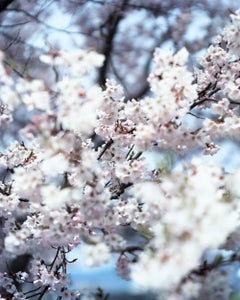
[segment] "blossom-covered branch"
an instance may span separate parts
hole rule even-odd
[[[31,259],[26,269],[14,273],[7,266],[0,274],[2,299],[29,299],[35,297],[39,300],[49,293],[55,293],[59,299],[78,299],[80,291],[72,291],[67,267],[70,262],[67,255],[75,248],[82,247],[85,256],[84,260],[89,267],[100,266],[108,262],[114,253],[118,255],[116,266],[119,275],[159,294],[165,293],[167,299],[191,299],[201,294],[200,287],[208,284],[207,278],[226,278],[217,269],[224,260],[212,263],[200,262],[208,248],[218,248],[239,225],[239,170],[232,174],[226,172],[213,161],[198,157],[182,163],[178,168],[170,164],[161,173],[161,166],[151,167],[146,156],[153,150],[178,154],[187,154],[193,149],[199,149],[206,155],[212,156],[218,151],[217,138],[238,136],[240,131],[240,118],[237,104],[240,98],[239,85],[240,62],[240,42],[238,29],[240,24],[240,10],[231,16],[233,24],[225,28],[216,45],[210,46],[206,55],[199,59],[202,67],[192,72],[187,68],[188,52],[184,47],[175,54],[157,47],[153,57],[154,66],[148,78],[151,94],[142,99],[125,99],[123,87],[112,79],[107,79],[104,88],[97,85],[88,87],[85,75],[104,65],[104,56],[93,51],[75,50],[71,52],[53,51],[40,57],[41,61],[53,67],[57,71],[56,83],[51,91],[42,80],[15,76],[4,64],[4,55],[1,51],[0,78],[1,105],[0,116],[1,129],[5,130],[14,120],[12,113],[17,107],[22,107],[31,114],[28,124],[20,130],[21,139],[10,143],[0,154],[0,166],[6,172],[0,183],[0,213],[2,225],[2,246],[0,258],[8,265],[20,255],[28,255]],[[189,116],[195,121],[195,116],[188,113],[196,107],[205,117],[193,127],[188,121]],[[135,231],[138,238],[134,245],[120,230],[126,226]],[[239,255],[234,252],[228,262],[239,260]],[[101,142],[94,145],[93,132]],[[203,272],[206,278],[201,279]]]

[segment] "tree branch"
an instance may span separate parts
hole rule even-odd
[[[0,13],[4,11],[7,7],[8,6],[15,0],[1,0],[0,3]]]
[[[108,67],[110,60],[110,56],[113,49],[114,42],[114,38],[117,32],[117,29],[120,22],[123,17],[122,13],[124,9],[128,2],[128,0],[124,0],[122,4],[121,10],[117,11],[116,10],[112,13],[110,14],[108,19],[106,23],[102,25],[102,29],[106,24],[108,32],[105,38],[105,45],[103,50],[102,53],[105,57],[105,60],[103,65],[99,71],[99,75],[98,80],[100,86],[104,86],[105,85],[106,75]]]

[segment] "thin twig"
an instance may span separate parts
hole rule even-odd
[[[110,148],[113,143],[113,141],[111,137],[110,140],[106,143],[98,157],[97,160],[100,160],[103,155],[106,151],[106,150]]]

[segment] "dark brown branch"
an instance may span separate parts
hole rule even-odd
[[[1,0],[0,3],[0,13],[4,11],[14,0]]]
[[[190,279],[197,277],[195,276],[199,276],[203,277],[208,275],[207,274],[213,270],[219,269],[219,268],[224,266],[233,264],[235,262],[239,262],[240,260],[240,258],[238,254],[237,253],[233,253],[231,257],[227,259],[221,256],[220,257],[216,257],[215,261],[212,263],[208,263],[205,261],[197,268],[196,268],[191,271],[184,277],[183,278],[178,285],[175,291],[178,292],[181,290],[181,286]]]
[[[41,290],[41,286],[38,287],[32,290],[25,292],[24,291],[24,295],[28,297],[25,298],[31,298],[32,296],[27,296],[27,295],[31,293],[33,293],[39,290],[40,288]],[[37,295],[38,295],[38,294],[37,293]]]
[[[101,158],[108,148],[110,148],[113,143],[113,141],[110,137],[110,140],[107,142],[106,143],[103,148],[97,159],[100,160]]]
[[[46,51],[42,48],[35,46],[25,41],[23,41],[20,37],[19,39],[19,34],[18,32],[17,36],[13,36],[5,32],[0,30],[0,34],[4,36],[7,39],[11,41],[11,43],[19,43],[23,45],[27,48],[32,50],[37,51],[40,53],[46,52],[48,51]]]
[[[129,9],[139,10],[143,9],[151,12],[154,14],[165,15],[167,12],[168,14],[168,9],[163,7],[161,3],[159,4],[153,5],[152,3],[149,5],[145,4],[133,3],[126,3],[125,7],[126,6]],[[77,1],[69,0],[70,3],[79,5],[83,5],[89,2],[100,5],[104,5],[107,3],[103,0],[87,0]],[[115,1],[117,2],[108,3],[109,6],[112,6],[111,5],[120,9],[121,9],[122,4],[121,1]]]
[[[29,202],[29,200],[24,198],[19,198],[19,201],[22,202],[27,202],[25,203]]]
[[[9,24],[4,25],[6,24],[1,24],[0,27],[7,28],[11,28],[21,26],[23,26],[29,23],[31,21],[29,20],[21,22],[17,23]]]
[[[127,252],[131,254],[133,254],[133,252],[138,251],[142,251],[145,249],[143,247],[139,246],[129,246],[122,250],[122,253]]]
[[[128,183],[122,183],[118,186],[114,188],[116,188],[112,194],[111,199],[116,199],[124,193],[127,188],[133,185],[134,184],[130,182]]]
[[[189,109],[191,110],[197,106],[202,104],[208,101],[214,102],[218,101],[216,99],[208,98],[202,98],[204,99],[199,99],[195,101],[191,104]]]
[[[128,0],[124,0],[121,7],[118,11],[115,10],[111,15],[110,13],[108,20],[102,26],[102,30],[106,25],[106,29],[108,30],[107,36],[106,34],[104,44],[105,45],[103,50],[102,53],[105,57],[104,65],[100,68],[99,73],[98,81],[100,86],[105,86],[105,81],[107,76],[106,76],[110,60],[110,57],[113,49],[114,43],[114,39],[117,33],[118,26],[123,17],[122,11],[123,12],[128,2]],[[104,39],[104,34],[103,37]]]
[[[24,15],[37,23],[42,25],[46,28],[50,30],[52,30],[64,33],[70,35],[76,35],[80,34],[85,35],[89,35],[85,32],[77,31],[72,31],[65,28],[61,28],[55,27],[47,23],[43,20],[39,18],[40,13],[38,11],[36,14],[32,14],[27,11],[23,9],[19,9],[11,8],[9,9],[7,9],[7,11],[12,12],[19,13]],[[29,20],[28,22],[30,22]]]
[[[192,113],[193,112],[187,112],[187,114],[188,114],[195,117],[195,118],[202,119],[204,120],[205,118]]]

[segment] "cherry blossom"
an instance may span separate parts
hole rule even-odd
[[[222,33],[199,60],[200,68],[195,67],[193,72],[188,67],[188,51],[184,48],[175,53],[157,47],[153,57],[153,67],[148,79],[151,91],[144,99],[126,99],[121,85],[113,79],[107,79],[105,87],[89,86],[86,79],[87,72],[94,76],[94,69],[102,66],[104,56],[93,51],[75,50],[70,52],[52,51],[41,56],[42,61],[52,66],[56,73],[56,83],[49,88],[41,79],[17,78],[3,64],[4,53],[0,52],[0,92],[0,126],[4,133],[14,121],[14,111],[20,107],[29,113],[29,121],[20,129],[18,140],[12,141],[0,152],[1,181],[0,186],[0,204],[2,249],[0,257],[8,266],[21,255],[30,258],[22,270],[15,272],[4,266],[0,271],[1,299],[28,299],[54,293],[61,299],[77,299],[82,291],[71,290],[71,277],[67,270],[68,265],[75,262],[68,259],[68,254],[79,247],[83,249],[85,263],[90,267],[99,267],[115,258],[117,274],[144,289],[166,295],[166,299],[185,299],[198,298],[227,299],[231,292],[227,279],[229,274],[219,269],[224,258],[207,261],[207,251],[221,247],[239,230],[239,168],[232,174],[214,162],[213,157],[221,147],[220,138],[239,138],[240,129],[239,106],[240,101],[239,82],[240,65],[239,60],[239,30],[240,10],[230,16],[233,22]],[[150,166],[147,157],[151,151],[170,154],[179,159],[177,164]],[[227,262],[239,261],[239,253],[232,248]],[[136,234],[132,240],[124,234],[125,227]],[[191,150],[198,151],[197,158]]]

